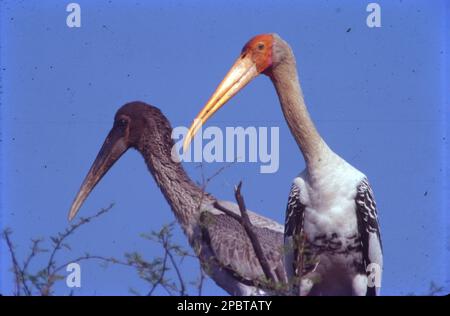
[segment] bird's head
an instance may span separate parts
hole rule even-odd
[[[244,60],[248,63],[255,67],[255,72],[258,74],[263,73],[269,69],[272,65],[272,50],[274,42],[274,34],[262,34],[254,37],[245,44],[242,50],[238,60]]]
[[[151,150],[158,151],[162,145],[170,148],[173,144],[171,137],[171,128],[168,121],[158,108],[146,104],[142,102],[132,102],[124,105],[116,112],[112,129],[109,132],[78,193],[73,202],[69,214],[69,220],[73,219],[83,203],[93,189],[102,178],[129,148],[134,148],[143,151],[143,146],[147,146]]]
[[[219,85],[204,107],[194,120],[184,141],[183,149],[186,150],[196,133],[200,128],[214,113],[258,75],[263,74],[271,76],[273,68],[280,64],[284,59],[292,53],[289,45],[276,34],[262,34],[254,37],[247,42],[243,48],[240,55],[225,77]]]

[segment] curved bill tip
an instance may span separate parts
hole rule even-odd
[[[198,130],[202,127],[203,123],[202,119],[196,118],[193,122],[183,142],[183,152],[186,152],[188,149],[192,141]]]
[[[193,138],[202,125],[204,123],[218,110],[243,88],[253,79],[259,74],[255,63],[248,57],[241,56],[234,64],[217,88],[206,104],[197,116],[189,129],[186,137],[183,143],[183,152],[185,152],[189,146]]]

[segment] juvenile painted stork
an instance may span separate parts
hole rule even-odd
[[[382,248],[376,206],[372,190],[366,176],[332,151],[319,134],[308,113],[298,78],[295,57],[289,45],[276,34],[264,34],[252,38],[244,47],[239,57],[202,110],[195,119],[184,141],[184,149],[188,147],[192,138],[203,123],[207,120],[222,106],[253,79],[262,73],[270,78],[277,92],[283,113],[291,132],[305,159],[306,168],[294,179],[288,199],[285,224],[286,269],[291,282],[293,294],[306,295],[377,295],[381,280],[382,262]]]
[[[198,186],[188,177],[180,162],[172,156],[173,141],[171,137],[172,129],[169,122],[159,109],[141,102],[132,102],[121,107],[116,113],[113,126],[79,190],[69,212],[69,220],[74,218],[81,206],[92,190],[113,165],[129,148],[134,148],[141,153],[154,179],[170,206],[200,261],[204,270],[217,284],[231,295],[263,295],[267,293],[261,286],[264,274],[251,242],[245,230],[237,220],[214,207],[217,201],[223,207],[239,215],[240,209],[235,203],[218,200]],[[265,257],[277,282],[288,282],[284,266],[283,245],[283,225],[248,210],[249,217],[259,241]]]

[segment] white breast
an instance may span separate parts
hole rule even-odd
[[[336,233],[341,237],[348,237],[354,235],[357,231],[357,222],[355,210],[355,199],[357,186],[364,177],[362,173],[337,156],[322,166],[314,168],[314,174],[309,174],[307,170],[303,171],[298,177],[294,179],[294,183],[300,188],[300,201],[305,207],[304,228],[305,232],[309,238],[319,235],[325,234]]]

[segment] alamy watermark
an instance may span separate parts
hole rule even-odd
[[[220,127],[210,126],[204,129],[200,128],[187,151],[182,151],[182,145],[188,131],[188,127],[180,126],[173,129],[171,138],[175,140],[175,145],[172,149],[172,160],[179,162],[204,162],[208,163],[217,162],[247,162],[260,164],[260,173],[274,173],[278,171],[279,167],[279,127],[256,127],[252,126],[248,127],[226,127],[224,132]]]
[[[72,28],[80,28],[81,26],[81,8],[79,4],[77,3],[69,3],[66,7],[66,12],[70,12],[69,13],[66,18],[66,23],[67,27]]]
[[[366,8],[366,11],[370,13],[367,17],[366,19],[366,23],[369,28],[378,28],[382,26],[381,23],[381,7],[378,3],[372,2],[374,3],[369,3]]]
[[[367,286],[370,287],[375,287],[380,288],[381,286],[381,281],[382,269],[380,265],[376,263],[371,263],[367,265],[366,270],[366,271],[368,275],[368,282]]]
[[[69,263],[66,268],[66,272],[70,272],[69,273],[66,278],[66,283],[67,287],[72,288],[77,287],[75,288],[80,288],[81,286],[81,268],[80,264],[76,263]]]

